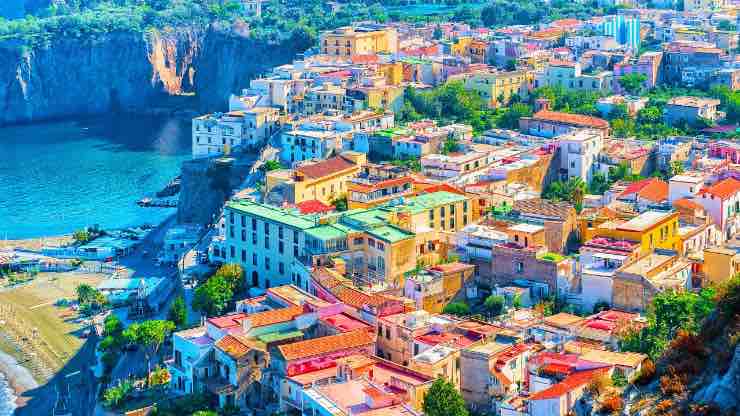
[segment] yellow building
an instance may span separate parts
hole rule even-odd
[[[451,54],[457,56],[466,56],[469,52],[469,47],[473,41],[472,37],[466,36],[458,37],[457,41],[453,42],[450,47]]]
[[[533,73],[526,71],[500,71],[493,70],[489,71],[478,71],[464,76],[464,80],[465,88],[469,90],[475,90],[487,101],[490,108],[495,108],[499,106],[508,104],[512,96],[517,94],[521,97],[527,97],[533,78]]]
[[[386,85],[382,83],[377,83],[376,85],[364,86],[354,88],[347,90],[347,102],[352,104],[347,104],[346,110],[351,113],[363,110],[371,110],[380,109],[394,112],[399,112],[403,105],[404,88],[400,86],[390,85]]]
[[[734,250],[726,248],[717,247],[715,248],[706,248],[704,251],[704,261],[702,269],[707,283],[718,284],[725,282],[740,272],[740,253]]]
[[[432,313],[441,313],[445,306],[456,298],[463,296],[464,285],[473,275],[476,266],[470,264],[455,262],[430,267],[417,274],[409,276],[405,281],[404,296],[414,300],[417,308]]]
[[[346,151],[336,157],[314,163],[305,164],[293,169],[284,169],[271,171],[266,174],[266,191],[268,200],[278,203],[282,201],[292,204],[299,204],[306,201],[315,200],[328,204],[346,194],[348,180],[357,175],[366,161],[366,155],[362,153]],[[279,202],[277,198],[283,198]]]
[[[380,73],[384,75],[387,85],[400,85],[403,81],[403,63],[399,61],[389,63],[381,63],[378,65]]]
[[[396,53],[398,50],[398,35],[395,28],[386,27],[381,29],[360,27],[343,27],[321,33],[320,38],[320,44],[322,53],[328,55],[339,56],[348,58],[355,55],[369,55],[379,53]]]
[[[640,255],[647,255],[657,248],[673,250],[679,250],[680,238],[678,228],[679,212],[647,211],[629,220],[611,220],[589,226],[581,227],[581,239],[583,243],[597,236],[612,238],[618,240],[627,240],[636,242],[640,244]]]
[[[410,368],[421,373],[434,378],[442,378],[451,383],[459,390],[460,386],[460,349],[454,347],[438,344],[413,357],[409,365]]]

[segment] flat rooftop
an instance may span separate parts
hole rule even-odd
[[[628,231],[643,231],[671,217],[675,213],[671,212],[652,211],[648,211],[618,226],[617,229]]]

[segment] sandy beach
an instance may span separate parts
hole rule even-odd
[[[0,373],[2,373],[8,381],[11,387],[15,391],[16,403],[19,406],[23,405],[21,395],[26,391],[38,387],[38,383],[34,379],[30,371],[24,367],[18,364],[15,358],[1,351],[0,352]]]
[[[64,246],[73,242],[73,239],[71,235],[62,235],[60,236],[45,237],[19,240],[4,240],[0,239],[0,250],[4,250],[18,248],[34,251],[40,251],[43,246]]]

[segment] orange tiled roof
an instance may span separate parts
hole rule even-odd
[[[257,327],[270,325],[278,323],[290,321],[303,313],[303,306],[291,306],[285,308],[270,310],[256,313],[248,315],[245,320],[250,322],[252,327]]]
[[[731,197],[740,191],[740,181],[733,178],[728,178],[718,182],[711,186],[705,189],[704,193],[705,192],[717,197],[723,200],[727,199]]]
[[[561,382],[554,385],[544,390],[542,390],[530,396],[530,400],[546,400],[560,397],[588,383],[597,375],[607,371],[605,368],[600,368],[592,370],[584,371],[575,373],[567,377]]]
[[[301,166],[295,169],[310,178],[320,178],[339,173],[343,171],[356,166],[354,163],[340,156],[331,158],[313,164]]]
[[[226,353],[233,358],[238,360],[246,355],[251,349],[251,348],[247,343],[232,335],[226,335],[214,345]]]
[[[658,203],[664,201],[668,198],[668,183],[657,178],[648,178],[631,184],[618,196],[625,197],[636,193],[640,197],[649,201]]]
[[[365,346],[375,343],[373,336],[363,329],[357,331],[349,332],[336,335],[312,339],[284,345],[278,346],[279,351],[286,360],[292,360],[301,359],[348,349]]]
[[[682,199],[678,199],[673,202],[673,206],[676,208],[681,208],[691,210],[703,209],[703,207],[692,199],[684,198],[680,198]]]
[[[559,112],[547,110],[542,110],[533,115],[533,119],[545,121],[558,122],[582,127],[603,128],[609,128],[609,123],[605,120],[597,117]]]

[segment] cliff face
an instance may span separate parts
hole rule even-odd
[[[237,36],[231,31],[221,31],[180,28],[172,31],[141,33],[112,33],[96,39],[56,39],[46,46],[25,47],[16,41],[0,42],[0,125],[85,115],[94,115],[117,109],[141,110],[157,106],[159,101],[170,95],[186,92],[197,92],[201,111],[225,110],[229,94],[247,86],[250,78],[276,64],[289,62],[295,51],[290,47],[269,46],[244,36]]]
[[[249,80],[260,74],[264,73],[273,67],[290,62],[298,51],[290,43],[272,44],[262,41],[255,41],[235,30],[223,30],[211,29],[207,34],[203,47],[194,63],[195,71],[194,81],[196,94],[199,100],[201,111],[211,111],[215,109],[224,109],[230,94],[238,92],[249,85]]]

